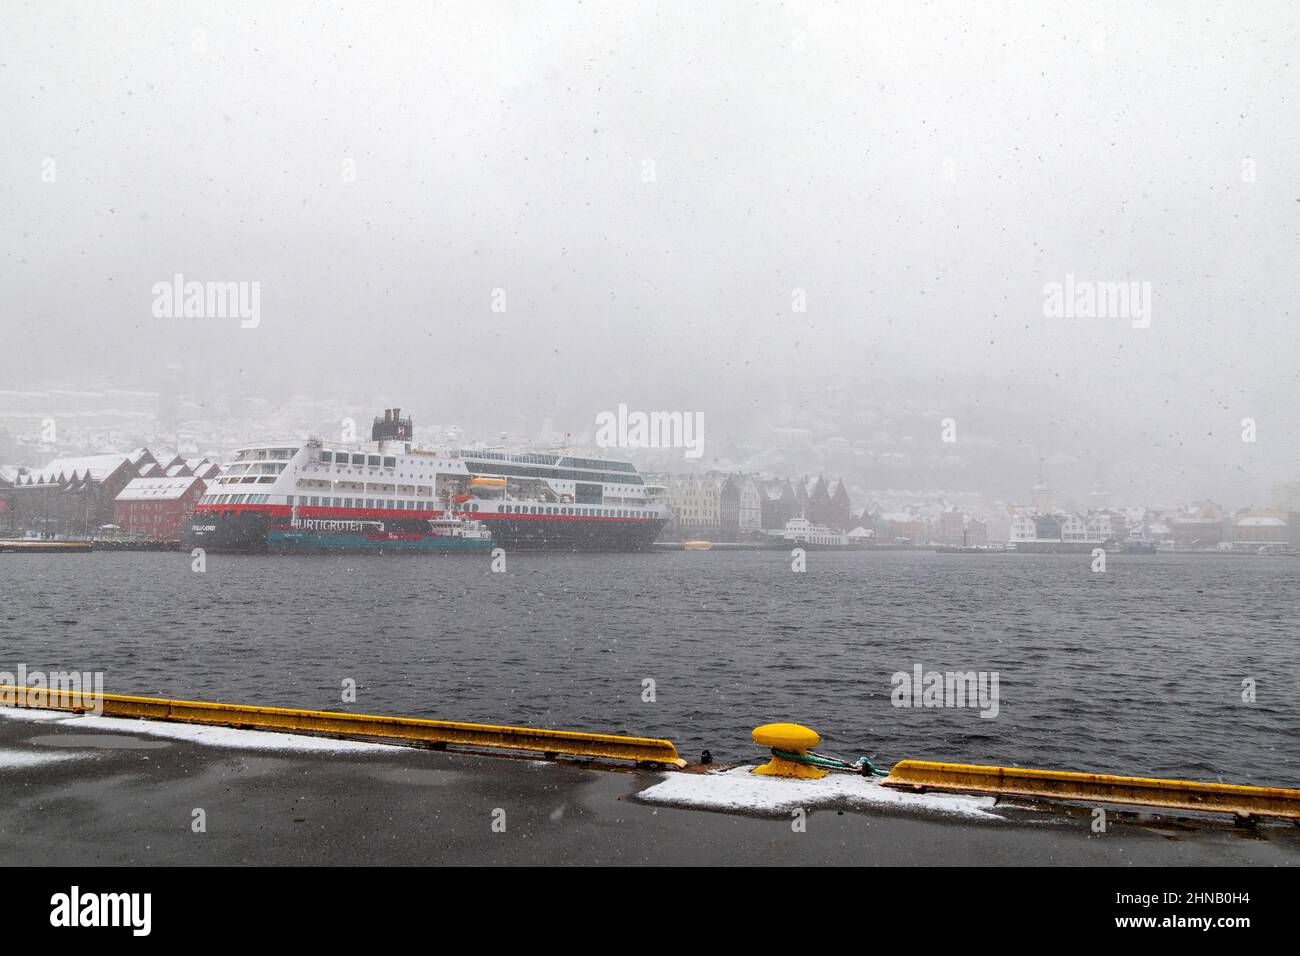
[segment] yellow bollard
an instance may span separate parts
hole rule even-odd
[[[801,725],[790,723],[774,723],[761,726],[753,730],[752,738],[755,743],[769,748],[801,755],[820,744],[820,736],[814,731]],[[813,766],[785,759],[774,754],[770,762],[751,771],[756,774],[809,779],[819,779],[827,775],[829,771]]]

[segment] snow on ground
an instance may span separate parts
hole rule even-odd
[[[19,768],[24,768],[81,757],[87,755],[74,752],[26,751],[15,750],[6,748],[0,748],[0,770]]]
[[[752,774],[750,765],[723,771],[703,774],[687,773],[669,773],[662,782],[639,793],[636,798],[651,803],[728,811],[769,813],[784,812],[799,808],[833,807],[851,809],[890,809],[950,814],[988,820],[1003,819],[991,811],[995,804],[994,798],[940,793],[921,794],[885,788],[875,779],[847,773],[833,773],[818,780],[785,778]]]
[[[393,753],[396,747],[386,744],[256,730],[247,730],[216,726],[88,715],[75,715],[58,711],[47,711],[22,708],[0,707],[0,717],[21,720],[39,720],[74,726],[80,730],[105,731],[151,736],[215,746],[244,749],[338,753]]]
[[[54,710],[42,710],[20,707],[0,706],[0,716],[15,720],[44,722],[65,720],[72,716],[69,712]]]

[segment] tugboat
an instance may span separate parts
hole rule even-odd
[[[494,544],[490,533],[480,521],[454,516],[427,519],[428,531],[386,530],[383,521],[339,521],[293,518],[288,529],[267,529],[267,551],[273,554],[337,552],[434,552],[438,553],[491,551]]]

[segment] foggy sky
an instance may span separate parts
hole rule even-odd
[[[0,5],[0,291],[4,388],[106,370],[124,386],[146,387],[166,363],[264,395],[382,394],[439,421],[556,417],[582,425],[621,401],[643,409],[700,410],[723,433],[777,408],[779,388],[813,403],[822,387],[955,407],[976,432],[1051,450],[1085,432],[1110,456],[1143,456],[1195,475],[1208,493],[1299,475],[1297,288],[1300,241],[1300,11],[1294,4],[794,3],[231,3],[5,3]],[[242,330],[237,320],[154,318],[151,287],[173,277],[261,282],[261,326]],[[1043,286],[1071,274],[1086,280],[1151,282],[1152,327],[1134,330],[1126,319],[1046,319]],[[1258,420],[1258,444],[1241,444],[1242,418]],[[807,313],[792,312],[792,289],[806,290]],[[490,311],[495,288],[506,290],[506,313]]]

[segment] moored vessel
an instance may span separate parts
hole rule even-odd
[[[849,541],[847,536],[829,528],[814,524],[805,517],[797,517],[789,520],[781,532],[770,532],[776,537],[804,548],[817,550],[848,549]]]
[[[606,457],[580,456],[568,450],[513,452],[497,449],[440,449],[415,446],[411,419],[391,408],[373,422],[371,444],[327,442],[320,439],[249,446],[239,450],[197,504],[184,536],[185,547],[238,552],[471,552],[500,547],[510,550],[575,551],[646,551],[671,517],[663,489],[647,485],[631,462]]]

